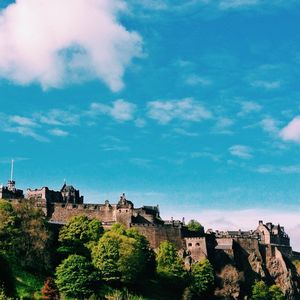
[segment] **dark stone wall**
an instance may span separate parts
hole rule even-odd
[[[111,223],[116,221],[116,207],[111,205],[103,205],[81,204],[77,205],[69,204],[53,204],[53,212],[51,216],[50,221],[56,223],[65,223],[74,216],[78,215],[83,214],[91,218],[95,218],[101,221],[105,227],[105,223]]]
[[[149,242],[151,247],[155,249],[155,248],[159,247],[160,243],[164,241],[168,241],[173,243],[177,248],[179,250],[185,248],[185,243],[182,234],[182,228],[176,226],[168,225],[151,225],[153,224],[148,225],[132,224],[131,227],[136,228],[140,234],[144,235],[146,237]]]

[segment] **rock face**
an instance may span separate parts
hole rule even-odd
[[[277,284],[285,295],[285,299],[300,299],[299,277],[295,268],[292,262],[293,256],[287,256],[287,251],[280,246],[270,245],[264,245],[260,244],[259,240],[253,240],[238,238],[232,238],[232,249],[216,249],[211,254],[210,259],[213,264],[218,275],[218,286],[216,295],[223,295],[219,293],[230,290],[225,288],[228,281],[228,273],[223,271],[230,266],[235,269],[239,277],[233,285],[234,288],[231,295],[232,299],[240,299],[250,294],[253,283],[257,280],[264,280],[270,285]],[[238,280],[239,290],[237,287]]]

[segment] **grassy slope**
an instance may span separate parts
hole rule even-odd
[[[44,284],[45,279],[44,277],[40,275],[36,275],[22,269],[16,266],[13,267],[13,272],[16,279],[16,289],[18,296],[21,299],[41,299],[41,295],[40,291]]]

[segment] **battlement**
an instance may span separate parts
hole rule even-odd
[[[71,209],[88,210],[103,210],[112,209],[116,208],[116,205],[96,204],[81,204],[63,203],[53,203],[54,209],[57,208]]]
[[[214,234],[216,238],[227,238],[238,239],[236,238],[243,239],[259,239],[259,234],[255,231],[251,230],[247,231],[240,231],[242,230],[234,231],[222,231],[216,230],[215,232],[209,231],[207,232],[211,234],[213,233]]]

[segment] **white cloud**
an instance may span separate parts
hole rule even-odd
[[[278,122],[274,119],[270,117],[265,117],[260,123],[260,124],[264,131],[265,131],[272,134],[277,134],[278,132]]]
[[[218,134],[231,134],[233,133],[231,129],[232,125],[236,122],[234,120],[226,117],[221,117],[219,118],[218,118],[215,126],[213,129],[213,133]]]
[[[203,77],[201,77],[195,74],[190,74],[192,75],[188,75],[185,80],[185,83],[192,86],[201,85],[205,86],[206,85],[210,85],[211,83],[211,81]]]
[[[241,111],[238,114],[238,116],[242,117],[251,113],[257,112],[261,111],[262,107],[262,106],[255,102],[251,101],[244,101],[240,102],[241,107]]]
[[[172,130],[176,133],[184,136],[195,137],[199,135],[197,132],[191,132],[186,130],[182,128],[174,128],[174,130]]]
[[[250,84],[254,87],[258,87],[263,88],[267,90],[270,90],[279,88],[281,85],[281,81],[269,81],[257,80],[259,81],[255,81]]]
[[[135,123],[136,127],[141,128],[145,127],[146,125],[146,120],[142,118],[137,118],[135,121]]]
[[[128,121],[133,120],[136,109],[136,105],[130,102],[128,102],[122,99],[118,99],[113,102],[112,105],[110,105],[99,103],[92,103],[90,109],[89,113],[94,115],[101,114],[105,114],[110,116],[116,120],[119,121]]]
[[[21,126],[26,126],[33,127],[37,126],[36,122],[33,119],[29,118],[16,115],[12,115],[14,116],[10,116],[9,119],[12,122],[17,124]]]
[[[260,166],[253,170],[256,172],[264,174],[268,173],[283,174],[299,174],[300,172],[300,165],[296,165],[277,166],[273,165],[264,165]]]
[[[281,130],[279,134],[281,138],[285,141],[290,141],[298,143],[300,143],[300,116],[297,116]]]
[[[241,8],[239,7],[251,6],[259,4],[262,1],[258,0],[224,0],[219,2],[219,8],[224,10],[228,9]]]
[[[76,82],[95,78],[101,80],[109,86],[112,91],[119,91],[123,86],[122,78],[126,68],[131,62],[133,58],[141,55],[141,37],[135,32],[130,32],[118,22],[118,15],[126,10],[125,2],[121,0],[18,0],[1,11],[0,18],[0,76],[24,85],[36,82],[41,84],[43,88],[58,87],[70,82]]]
[[[78,114],[68,110],[54,109],[52,109],[45,113],[35,113],[34,116],[39,122],[44,124],[58,126],[70,126],[77,125],[79,122],[80,117]]]
[[[69,132],[56,128],[54,129],[49,130],[49,133],[54,136],[63,137],[65,137],[69,135]]]
[[[236,156],[243,159],[248,159],[252,158],[252,149],[250,147],[242,145],[233,145],[228,149],[231,155]]]
[[[148,116],[153,119],[158,121],[161,124],[166,124],[175,119],[183,121],[189,121],[196,122],[211,118],[212,116],[211,112],[204,107],[200,102],[195,100],[192,98],[186,98],[178,100],[161,101],[157,100],[157,101],[148,102]]]
[[[20,134],[21,135],[26,137],[31,137],[36,140],[42,142],[48,142],[49,140],[45,137],[37,133],[32,129],[28,127],[20,126],[12,127],[14,126],[6,126],[3,130],[3,131]]]

